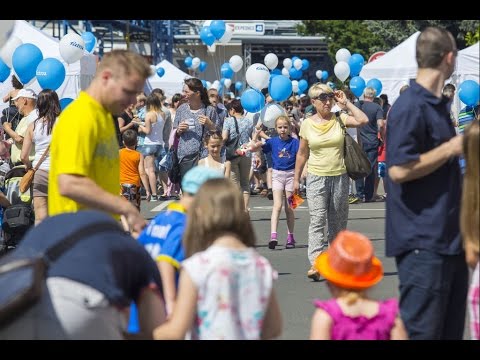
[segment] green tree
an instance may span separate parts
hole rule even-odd
[[[464,49],[467,45],[467,36],[471,37],[478,32],[480,21],[476,20],[366,20],[363,21],[367,28],[385,41],[388,46],[386,50],[387,51],[396,46],[408,37],[417,31],[420,31],[429,26],[434,26],[443,27],[449,30],[456,40],[458,49]]]
[[[357,53],[361,54],[367,61],[369,56],[375,52],[381,50],[385,50],[386,44],[382,37],[369,30],[366,24],[361,20],[304,20],[299,26],[297,30],[301,35],[312,35],[325,36],[328,46],[329,55],[333,62],[336,63],[335,56],[336,52],[342,48],[347,48],[352,54]]]

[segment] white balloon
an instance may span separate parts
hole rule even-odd
[[[226,29],[224,34],[218,41],[222,44],[227,44],[231,39],[233,35],[233,27],[226,24]]]
[[[298,82],[297,80],[293,80],[292,83],[292,91],[296,93],[297,93],[299,89],[298,86]]]
[[[10,37],[7,41],[3,47],[0,52],[0,57],[3,61],[8,67],[12,68],[12,58],[13,54],[17,47],[23,44],[22,40],[16,36],[10,36]]]
[[[343,61],[347,63],[348,65],[348,62],[351,56],[351,54],[349,50],[345,48],[340,48],[336,53],[336,61],[339,62]]]
[[[226,89],[230,88],[231,84],[232,84],[232,80],[228,78],[224,80],[224,84],[225,88],[228,88]]]
[[[69,64],[73,63],[79,60],[84,55],[85,43],[84,39],[79,35],[73,32],[65,34],[59,43],[59,48],[60,54],[66,63]]]
[[[211,88],[212,84],[210,81],[206,81],[206,86],[207,84],[206,89],[209,90]]]
[[[194,69],[197,69],[201,62],[201,59],[197,57],[195,57],[192,59],[192,63],[191,67]]]
[[[321,80],[322,78],[322,74],[323,74],[322,70],[317,70],[315,74],[315,75],[317,78],[317,79]]]
[[[343,82],[349,77],[350,73],[350,68],[347,62],[341,61],[336,64],[334,68],[334,72],[336,76],[339,80]]]
[[[230,58],[229,62],[230,66],[235,73],[241,70],[243,66],[243,59],[238,55],[234,55]]]
[[[283,61],[283,66],[289,71],[292,66],[292,60],[289,58],[285,58]]]
[[[248,68],[246,72],[246,80],[249,85],[254,89],[261,90],[268,87],[270,75],[269,69],[264,65],[260,63],[255,63]]]
[[[207,20],[203,23],[202,27],[209,27],[212,21],[213,20]]]
[[[286,78],[290,78],[289,70],[288,69],[284,67],[283,69],[282,67],[282,75],[288,77]]]
[[[2,50],[3,45],[5,45],[9,39],[12,33],[13,29],[15,25],[15,20],[1,20],[0,23],[0,50]]]
[[[275,128],[275,122],[278,117],[282,115],[287,115],[284,108],[283,107],[276,103],[269,103],[262,109],[260,115],[260,119],[264,125],[268,127],[269,128]]]
[[[301,59],[295,59],[294,63],[293,64],[293,65],[295,69],[300,70],[302,68],[303,64]]]
[[[276,68],[278,64],[278,57],[274,53],[270,53],[265,56],[264,61],[265,65],[271,70],[272,70]]]

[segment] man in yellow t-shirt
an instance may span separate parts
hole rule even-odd
[[[146,224],[136,207],[118,197],[119,169],[118,143],[116,136],[113,114],[119,114],[130,104],[135,102],[137,94],[143,90],[145,81],[151,74],[150,66],[142,56],[126,50],[113,50],[105,55],[99,64],[93,80],[85,92],[81,92],[78,98],[62,112],[53,131],[50,152],[51,166],[49,174],[48,205],[49,216],[70,212],[75,212],[85,209],[97,209],[110,213],[115,216],[123,215],[133,233],[139,232]]]

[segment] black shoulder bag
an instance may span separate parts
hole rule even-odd
[[[363,178],[369,175],[371,171],[371,165],[369,160],[365,153],[361,147],[348,133],[345,126],[339,117],[339,112],[335,112],[336,119],[340,125],[343,131],[344,135],[344,160],[346,168],[348,174],[351,179],[356,180]]]
[[[77,231],[57,244],[34,256],[18,259],[8,260],[7,256],[0,264],[0,309],[0,327],[6,326],[18,316],[27,310],[39,300],[44,290],[47,272],[49,265],[80,240],[94,233],[104,232],[108,231],[122,233],[120,226],[113,222],[103,222],[89,225]]]
[[[236,151],[239,147],[240,138],[240,134],[238,124],[238,122],[235,116],[233,116],[236,131],[237,135],[233,140],[229,138],[229,140],[225,143],[226,149],[226,160],[232,160],[239,156],[236,152]]]

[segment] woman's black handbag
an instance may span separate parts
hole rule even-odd
[[[226,151],[226,160],[230,161],[234,159],[239,156],[236,152],[236,150],[241,146],[239,145],[240,139],[240,135],[238,126],[238,122],[236,118],[237,117],[233,117],[237,136],[233,139],[232,140],[229,134],[229,140],[225,143]]]
[[[336,118],[340,125],[343,131],[345,137],[344,146],[344,160],[348,175],[352,180],[356,180],[364,178],[370,174],[371,170],[371,164],[367,156],[360,145],[347,133],[346,128],[342,121],[340,120],[338,112],[335,112]]]
[[[171,158],[172,165],[169,171],[168,172],[168,176],[170,180],[173,184],[179,183],[181,178],[180,175],[180,169],[179,162],[177,154],[177,149],[173,147],[171,147],[169,151]]]

